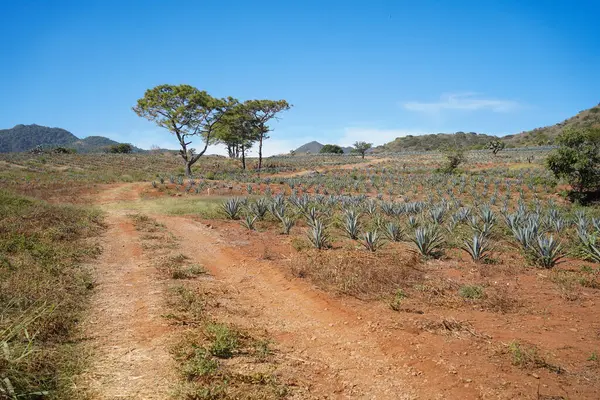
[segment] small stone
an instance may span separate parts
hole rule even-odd
[[[538,375],[535,373],[530,374],[536,379],[540,379],[539,375]]]

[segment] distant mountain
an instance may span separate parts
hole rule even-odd
[[[79,153],[101,152],[108,146],[119,143],[115,141],[101,136],[92,136],[82,139],[80,139],[68,131],[60,128],[52,128],[33,124],[31,125],[17,125],[10,129],[0,130],[0,153],[13,152],[22,152],[30,150],[38,146],[47,147],[55,147],[59,146],[63,147],[76,149]],[[143,150],[135,148],[134,152]]]
[[[456,147],[466,149],[480,149],[485,148],[488,143],[492,140],[499,139],[495,136],[471,132],[467,133],[463,132],[457,132],[452,134],[446,133],[441,133],[415,136],[411,135],[397,138],[393,141],[377,147],[373,150],[376,152],[391,152],[414,151],[426,151],[441,150],[450,147]]]
[[[297,148],[295,151],[296,154],[307,154],[305,153],[314,154],[318,154],[324,145],[316,141],[312,141],[312,142],[307,143]],[[343,148],[345,154],[351,153],[350,152],[354,149],[351,147],[342,147],[342,150]]]
[[[306,153],[315,154],[319,153],[319,152],[324,145],[316,141],[312,141],[312,142],[307,143],[299,147],[295,150],[296,154],[301,154]]]
[[[596,106],[580,112],[575,116],[554,125],[538,128],[513,135],[507,135],[502,138],[507,144],[517,146],[540,145],[551,144],[557,136],[561,133],[563,129],[568,127],[579,128],[583,128],[597,125],[600,126],[600,104]]]

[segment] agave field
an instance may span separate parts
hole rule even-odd
[[[473,260],[480,263],[491,263],[503,253],[519,253],[529,264],[550,269],[564,257],[600,263],[600,214],[597,208],[574,207],[560,195],[563,188],[542,165],[544,152],[520,149],[495,158],[484,152],[471,152],[463,170],[455,175],[435,172],[442,161],[440,154],[383,155],[366,164],[356,164],[358,157],[334,157],[329,167],[319,172],[324,166],[322,157],[289,157],[276,159],[275,165],[284,165],[289,160],[293,167],[275,168],[262,176],[255,173],[211,172],[193,179],[185,179],[180,175],[160,175],[151,183],[154,189],[165,192],[178,192],[193,195],[217,194],[232,195],[221,204],[222,218],[240,220],[245,229],[256,230],[258,225],[279,230],[286,235],[298,230],[317,249],[335,249],[344,240],[371,252],[395,242],[407,242],[424,258],[448,257],[452,249],[460,249]],[[309,173],[284,174],[291,170]]]

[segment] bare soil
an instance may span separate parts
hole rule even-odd
[[[438,280],[449,286],[485,282],[487,286],[518,301],[520,306],[507,312],[490,311],[485,304],[452,298],[428,302],[414,296],[409,298],[401,311],[393,311],[384,300],[365,301],[320,290],[308,280],[295,277],[290,273],[290,260],[302,257],[291,245],[290,239],[272,232],[249,232],[233,222],[203,220],[196,218],[152,215],[178,239],[182,253],[204,266],[229,292],[220,300],[223,316],[238,325],[267,331],[284,362],[280,373],[292,389],[289,397],[306,398],[424,399],[600,399],[599,365],[592,355],[600,351],[600,290],[592,288],[575,288],[576,298],[564,296],[545,271],[525,268],[519,260],[503,260],[497,271],[484,271],[470,262],[432,261],[423,266],[432,282]],[[90,319],[86,328],[95,349],[95,363],[86,378],[99,399],[127,398],[136,399],[166,399],[174,368],[167,352],[171,330],[162,317],[164,287],[140,250],[137,234],[124,212],[110,211],[107,220],[109,228],[104,238],[104,253],[97,266],[97,288]],[[139,198],[143,186],[135,184],[108,185],[95,200],[99,205]],[[526,349],[535,346],[539,363],[515,365],[515,340]]]

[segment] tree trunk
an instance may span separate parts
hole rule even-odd
[[[365,153],[364,152],[360,154],[362,154],[362,159],[366,158],[365,157]]]
[[[245,146],[243,145],[241,146],[241,150],[242,164],[243,170],[246,170],[245,153]]]
[[[192,172],[191,168],[193,163],[189,161],[186,161],[186,165],[185,170],[186,177],[191,178],[192,176]]]
[[[260,173],[260,171],[262,167],[262,151],[263,139],[264,135],[261,133],[259,140],[259,148],[258,152],[259,158],[258,170]]]

